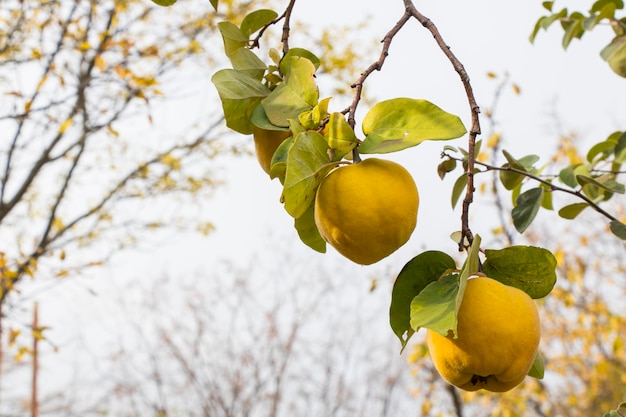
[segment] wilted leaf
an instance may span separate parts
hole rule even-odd
[[[426,140],[445,140],[457,138],[466,133],[466,129],[458,116],[446,112],[437,106],[425,100],[419,100],[407,98],[396,98],[377,103],[364,117],[362,125],[362,130],[366,137],[359,147],[359,152],[365,154],[394,152],[417,145]]]
[[[483,271],[489,277],[511,286],[521,289],[533,298],[542,298],[549,294],[556,282],[556,259],[552,253],[546,249],[530,246],[513,246],[498,250],[485,250],[486,259],[483,265]]]
[[[411,315],[411,301],[429,284],[435,281],[447,270],[453,270],[456,266],[454,260],[448,255],[439,251],[426,251],[416,256],[412,259],[403,267],[396,280],[393,287],[390,309],[390,322],[392,329],[402,344],[403,349],[415,330],[411,327],[410,321]]]

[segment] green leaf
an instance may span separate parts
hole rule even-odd
[[[608,138],[615,138],[616,143],[614,151],[615,158],[615,162],[620,163],[626,162],[626,132],[615,132]]]
[[[308,50],[301,48],[290,48],[289,50],[282,60],[280,66],[281,72],[286,73],[289,71],[288,64],[291,58],[303,58],[308,60],[312,62],[316,71],[320,65],[320,59],[314,54]]]
[[[363,119],[362,130],[366,137],[359,147],[359,152],[365,154],[394,152],[414,146],[426,140],[447,140],[457,138],[466,133],[466,129],[458,116],[446,112],[437,106],[427,101],[407,98],[397,98],[379,102],[373,106]]]
[[[241,24],[241,32],[248,38],[254,33],[273,21],[278,15],[275,11],[268,9],[258,9],[245,16]]]
[[[291,148],[293,144],[293,137],[286,139],[276,150],[272,158],[270,169],[270,179],[279,178],[280,182],[284,183],[286,173],[288,153]]]
[[[220,0],[210,0],[210,3],[213,7],[215,11],[217,11],[218,5],[218,1]]]
[[[545,184],[541,184],[540,187],[544,189],[544,191],[543,198],[541,203],[541,207],[548,210],[552,210],[554,209],[553,204],[553,192],[551,192],[551,187]]]
[[[415,331],[410,325],[411,304],[412,300],[430,283],[438,280],[440,276],[448,270],[452,270],[456,268],[455,261],[448,255],[439,251],[426,251],[416,256],[412,259],[403,267],[394,283],[392,294],[390,309],[390,324],[393,331],[400,340],[403,350],[409,339]]]
[[[285,127],[289,126],[288,119],[298,119],[298,115],[304,111],[310,110],[318,103],[318,90],[314,78],[315,68],[312,62],[308,59],[297,57],[293,57],[283,61],[288,63],[287,70],[285,76],[284,82],[277,86],[267,97],[263,99],[262,104],[268,118],[273,125]]]
[[[239,49],[244,48],[247,44],[248,38],[242,32],[239,27],[232,23],[227,21],[223,21],[216,24],[222,36],[225,52],[229,58],[233,53]]]
[[[562,169],[559,173],[559,180],[569,187],[574,188],[578,186],[578,182],[576,180],[575,170],[582,165],[578,164],[570,165]]]
[[[528,373],[528,376],[538,379],[543,379],[545,372],[545,367],[543,357],[539,351],[538,351],[535,358],[533,363]]]
[[[232,69],[224,69],[215,73],[211,79],[218,91],[222,104],[227,126],[232,129],[240,133],[247,134],[251,134],[253,129],[250,119],[253,111],[265,96],[269,94],[270,90],[255,78],[243,72]]]
[[[586,156],[588,162],[592,163],[603,160],[613,153],[616,145],[616,141],[608,139],[606,141],[600,142],[591,147]],[[601,157],[596,160],[597,155],[601,155]]]
[[[569,45],[574,38],[580,39],[584,33],[583,23],[584,17],[581,13],[573,12],[569,17],[568,21],[564,21],[563,24],[565,31],[562,42],[563,49],[567,49]]]
[[[480,235],[476,235],[467,251],[467,257],[462,267],[459,282],[459,289],[456,300],[455,314],[455,318],[460,307],[468,278],[481,271],[481,266],[479,256],[481,239]],[[456,335],[456,321],[453,330],[454,335]]]
[[[250,118],[250,122],[255,126],[262,129],[269,130],[279,130],[284,131],[288,128],[276,126],[270,122],[269,118],[268,118],[262,105],[258,105],[252,112]]]
[[[314,209],[315,205],[311,204],[307,210],[299,217],[295,219],[294,224],[301,241],[311,248],[318,252],[322,253],[326,253],[326,243],[325,241],[319,232],[314,219]]]
[[[299,114],[298,119],[302,126],[309,130],[318,130],[320,127],[323,120],[329,116],[328,112],[328,108],[331,98],[324,98],[317,103],[311,110],[305,111]]]
[[[499,172],[499,177],[502,184],[507,190],[511,190],[519,186],[524,180],[525,176],[516,172],[510,171],[507,169],[514,169],[522,172],[526,172],[526,168],[518,161],[511,156],[504,150],[502,151],[509,162],[505,163],[502,168],[506,169]]]
[[[156,5],[167,7],[172,5],[176,3],[177,0],[152,0]]]
[[[590,10],[593,14],[601,11],[607,8],[607,6],[612,8],[613,10],[617,9],[621,9],[625,6],[622,0],[597,0],[592,6]],[[613,15],[609,15],[606,17],[613,17]]]
[[[457,161],[454,159],[447,159],[443,161],[438,165],[437,170],[439,177],[443,180],[445,177],[447,173],[451,172],[455,169],[457,165]]]
[[[625,185],[607,177],[607,178],[600,177],[594,178],[583,175],[576,175],[576,178],[583,187],[589,185],[599,188],[612,193],[624,194],[626,190]]]
[[[622,77],[626,77],[626,35],[622,35],[614,38],[609,45],[602,49],[600,53],[601,57],[606,61],[615,73]]]
[[[489,277],[510,286],[521,289],[533,298],[542,298],[549,294],[556,282],[556,259],[552,253],[546,249],[530,246],[513,246],[498,250],[485,250],[486,259],[483,265],[483,272]]]
[[[614,220],[610,222],[610,229],[613,234],[623,240],[626,240],[626,225],[618,220]]]
[[[537,214],[542,202],[544,190],[540,186],[527,191],[518,196],[516,200],[516,205],[512,210],[512,217],[515,228],[519,233],[523,233],[533,221]]]
[[[286,173],[283,194],[283,199],[286,211],[294,218],[301,217],[313,202],[316,190],[323,178],[334,166],[329,163],[327,140],[319,133],[314,131],[307,131],[297,135],[288,153]]]
[[[454,208],[458,202],[460,197],[463,193],[467,186],[467,175],[464,173],[456,180],[452,190],[452,194],[451,198],[452,208]]]
[[[449,274],[436,281],[429,284],[411,301],[410,308],[410,325],[413,330],[417,331],[419,328],[424,327],[446,336],[451,328],[454,334],[456,334],[457,321],[456,316],[456,302],[459,291],[459,274]]]
[[[239,48],[228,56],[234,69],[245,73],[256,79],[261,80],[267,68],[265,63],[254,54],[253,52],[246,48]]]
[[[543,3],[542,1],[542,6],[549,11],[552,11],[552,9],[554,1],[544,1]]]
[[[564,207],[559,210],[558,215],[563,218],[571,220],[575,218],[585,209],[590,205],[586,203],[576,203]]]
[[[330,146],[332,154],[332,160],[336,161],[340,160],[357,146],[358,140],[354,132],[341,113],[335,112],[330,115],[328,132],[327,137],[328,145]]]

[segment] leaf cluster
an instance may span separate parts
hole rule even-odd
[[[251,134],[257,129],[269,131],[288,131],[292,134],[278,147],[273,156],[270,169],[270,177],[279,179],[283,186],[281,200],[287,213],[294,218],[295,227],[301,240],[316,251],[325,252],[326,245],[315,225],[313,207],[316,191],[320,183],[331,170],[343,164],[360,161],[360,154],[379,154],[395,152],[415,146],[426,140],[445,140],[457,138],[466,133],[466,129],[458,116],[450,114],[429,101],[404,97],[386,100],[375,104],[365,115],[362,122],[363,139],[358,138],[354,128],[346,119],[347,110],[333,112],[329,108],[331,97],[321,98],[315,77],[321,61],[313,52],[302,48],[284,48],[282,53],[275,49],[269,51],[270,64],[266,64],[251,49],[258,44],[259,38],[251,38],[257,31],[260,35],[271,25],[281,19],[276,12],[264,9],[255,11],[245,17],[239,27],[231,22],[220,22],[218,26],[223,38],[225,52],[233,67],[219,70],[211,77],[220,97],[227,126],[238,133]]]
[[[569,220],[574,219],[587,208],[591,208],[599,212],[609,219],[611,232],[621,239],[626,239],[626,225],[602,209],[601,205],[610,200],[617,194],[625,194],[625,185],[617,180],[626,161],[626,132],[615,131],[604,140],[592,146],[587,153],[585,160],[573,161],[561,169],[557,175],[543,175],[548,165],[538,166],[540,158],[536,155],[528,155],[517,158],[505,150],[501,151],[507,162],[498,167],[480,162],[476,163],[482,167],[476,169],[474,173],[498,170],[500,183],[511,195],[513,206],[511,213],[513,224],[519,233],[523,233],[534,221],[540,209],[554,210],[553,197],[555,190],[575,196],[581,201],[560,207],[557,212],[560,217]],[[447,146],[443,152],[444,161],[439,164],[438,171],[441,178],[456,168],[457,161],[461,160],[465,165],[468,157],[467,151]],[[457,180],[452,190],[452,203],[454,207],[467,181],[467,176],[464,172]],[[461,152],[462,158],[454,157],[451,152]],[[477,145],[476,153],[481,149]]]
[[[532,246],[513,246],[502,249],[484,250],[484,257],[479,257],[480,236],[476,236],[468,251],[467,257],[460,271],[456,266],[455,260],[445,253],[438,251],[426,251],[414,257],[403,267],[394,284],[390,308],[390,324],[404,349],[412,336],[423,327],[430,329],[444,335],[452,334],[456,338],[457,330],[457,315],[461,304],[466,283],[471,276],[482,274],[510,286],[521,289],[534,299],[543,298],[550,293],[556,282],[556,259],[549,250]],[[533,368],[533,376],[543,375],[543,367],[540,357]]]
[[[606,61],[614,72],[622,77],[626,77],[626,17],[616,16],[616,11],[625,9],[623,0],[596,0],[587,12],[571,11],[565,8],[555,12],[554,1],[546,1],[541,4],[550,13],[538,19],[529,38],[533,43],[540,30],[546,30],[556,22],[559,22],[564,32],[562,40],[563,49],[567,49],[573,39],[580,39],[587,32],[592,30],[597,26],[604,23],[609,24],[613,30],[615,35],[609,44],[600,52],[600,56]]]

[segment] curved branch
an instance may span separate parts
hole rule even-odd
[[[385,36],[382,41],[383,46],[379,59],[370,65],[351,86],[355,91],[354,99],[349,107],[341,112],[344,114],[348,113],[348,123],[354,131],[356,123],[355,122],[355,116],[356,110],[361,99],[363,85],[366,79],[375,71],[380,71],[389,53],[388,53],[392,40],[404,25],[412,16],[406,11],[401,18],[396,24]]]
[[[471,127],[469,132],[468,145],[467,177],[468,177],[466,193],[463,203],[461,232],[462,234],[459,244],[459,252],[465,249],[463,244],[466,238],[469,245],[473,240],[473,235],[469,226],[469,208],[473,200],[473,194],[475,190],[474,184],[475,144],[476,138],[481,132],[479,118],[480,109],[475,98],[468,74],[462,64],[451,51],[450,47],[446,44],[438,30],[431,20],[420,13],[416,8],[411,0],[404,0],[407,13],[419,21],[426,29],[430,31],[438,45],[453,67],[460,77],[465,90],[470,108],[471,116]]]

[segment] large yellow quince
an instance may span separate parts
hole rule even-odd
[[[315,222],[323,238],[341,254],[358,264],[367,265],[374,263],[391,254],[408,241],[416,225],[419,202],[418,190],[412,177],[406,169],[397,163],[374,158],[370,158],[357,163],[339,167],[330,172],[322,181],[317,191],[315,202]]]
[[[292,135],[290,131],[272,130],[261,129],[255,126],[253,129],[253,136],[255,147],[255,152],[259,163],[262,169],[268,174],[270,173],[271,163],[274,154],[278,147],[284,140]]]
[[[519,289],[505,285],[493,279],[485,277],[477,277],[468,280],[457,318],[458,338],[454,339],[451,332],[445,337],[431,330],[427,331],[427,342],[431,357],[437,370],[446,381],[464,390],[473,391],[481,389],[497,392],[504,392],[510,390],[520,384],[530,369],[536,356],[540,339],[540,321],[535,303],[526,293]]]

